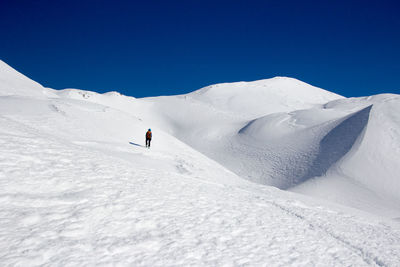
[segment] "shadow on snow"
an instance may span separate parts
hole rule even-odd
[[[133,142],[129,142],[129,144],[141,147],[145,147],[144,146]]]

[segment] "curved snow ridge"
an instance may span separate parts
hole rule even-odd
[[[238,131],[236,143],[247,145],[253,143],[257,145],[251,148],[251,154],[239,153],[242,161],[248,162],[247,166],[233,168],[242,176],[254,182],[275,186],[281,189],[288,189],[301,184],[311,178],[324,175],[330,168],[352,149],[354,145],[361,135],[369,119],[369,113],[372,106],[368,106],[350,114],[321,109],[302,110],[289,113],[280,113],[268,115],[251,121]],[[312,115],[314,119],[308,119]],[[249,168],[250,163],[253,167]]]
[[[321,175],[321,166],[317,167],[324,158],[316,158],[313,162],[315,168],[308,171],[312,173],[304,174],[308,177],[315,175],[320,177],[307,180],[297,186],[289,188],[291,191],[340,203],[387,217],[394,218],[399,217],[400,197],[399,193],[400,187],[399,177],[400,169],[400,95],[390,94],[383,94],[374,96],[333,101],[324,105],[323,111],[342,112],[355,114],[355,110],[366,109],[357,115],[360,121],[355,121],[353,126],[349,121],[347,130],[341,129],[342,137],[339,137],[339,128],[334,131],[324,140],[325,150],[330,144],[340,154],[346,154],[330,166],[328,171]],[[356,138],[350,150],[345,149],[346,143],[349,148],[352,142],[351,138]],[[362,131],[358,137],[356,131]],[[332,155],[332,160],[337,155]],[[335,138],[337,143],[333,145]]]
[[[365,98],[364,102],[373,103],[374,107],[371,112],[370,120],[362,142],[357,149],[353,150],[340,164],[340,171],[379,194],[390,198],[399,204],[400,202],[400,184],[399,180],[400,166],[399,162],[400,156],[400,95],[385,94]]]
[[[244,134],[250,136],[256,140],[275,139],[275,138],[279,139],[286,135],[297,131],[303,127],[297,124],[296,125],[296,121],[295,114],[291,114],[286,112],[280,112],[271,114],[252,120],[239,130],[237,134]]]
[[[363,109],[347,116],[320,141],[318,153],[305,175],[298,180],[296,184],[301,183],[311,178],[324,175],[329,169],[352,149],[358,138],[362,138],[364,129],[368,123],[371,109],[372,109],[372,105],[371,105]]]

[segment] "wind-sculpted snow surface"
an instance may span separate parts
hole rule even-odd
[[[344,117],[315,125],[315,121],[307,126],[299,124],[298,118],[300,113],[302,117],[306,116],[305,111],[290,113],[292,114],[280,113],[271,115],[258,119],[254,120],[249,123],[239,131],[239,142],[244,144],[249,143],[253,140],[262,147],[260,152],[267,151],[271,151],[264,158],[260,155],[260,165],[271,163],[276,165],[271,167],[272,172],[268,175],[258,174],[259,179],[257,182],[265,184],[272,184],[282,189],[288,189],[300,184],[312,178],[325,175],[331,167],[351,150],[356,140],[360,137],[368,122],[371,105]],[[262,170],[263,166],[258,166],[256,169]],[[311,111],[315,116],[317,110]],[[248,178],[252,180],[253,176]]]
[[[368,122],[370,112],[372,105],[365,108],[352,114],[341,120],[338,125],[329,132],[320,142],[318,152],[310,167],[308,168],[307,173],[296,183],[299,184],[311,178],[325,175],[331,167],[351,150],[358,138],[362,138],[361,134],[362,134]]]
[[[275,112],[259,107],[250,108],[249,114],[238,114],[239,101],[230,102],[221,109],[202,97],[190,95],[141,99],[123,96],[115,92],[103,94],[73,89],[56,91],[39,86],[6,66],[0,91],[0,266],[94,266],[98,265],[147,266],[358,266],[397,266],[400,261],[400,222],[320,200],[266,186],[270,184],[317,197],[319,191],[330,199],[340,196],[344,203],[395,218],[399,218],[397,201],[399,164],[399,96],[393,95],[349,99],[333,96],[337,100],[320,104],[315,96],[299,100],[298,107],[290,107],[292,100],[278,99],[282,106]],[[144,147],[144,132],[150,127],[154,130],[151,150]],[[320,91],[322,101],[332,97],[331,93]],[[267,80],[258,84],[253,96],[259,92],[260,84],[271,83]],[[295,110],[304,104],[305,110]],[[247,179],[264,184],[251,183]]]
[[[251,82],[213,85],[186,95],[137,99],[120,95],[116,93],[102,94],[73,89],[56,92],[58,96],[104,105],[124,112],[159,128],[183,141],[233,171],[241,177],[260,184],[273,186],[323,198],[390,217],[398,217],[400,213],[399,191],[400,187],[397,177],[399,165],[400,124],[398,118],[400,102],[397,95],[383,95],[365,98],[345,99],[339,96],[290,78],[277,77],[273,79]],[[373,112],[365,112],[353,117],[359,111],[373,104]]]
[[[191,159],[184,156],[179,158],[169,157],[171,153],[115,143],[112,148],[104,149],[104,143],[91,144],[69,141],[36,129],[9,115],[1,117],[1,144],[3,149],[0,155],[1,176],[0,199],[0,262],[5,265],[53,266],[64,265],[82,266],[91,265],[173,266],[180,265],[231,265],[308,266],[312,265],[337,266],[347,265],[396,266],[399,260],[400,251],[397,245],[400,240],[400,235],[396,227],[378,219],[344,212],[336,207],[321,206],[311,201],[295,200],[295,196],[269,188],[261,188],[253,184],[239,183],[229,185],[221,181],[233,175],[222,170],[218,165],[208,167],[206,178],[203,171],[190,164],[207,165],[207,160],[199,155]],[[174,171],[173,166],[181,166]]]
[[[373,105],[370,114],[368,123],[362,135],[362,138],[357,140],[353,148],[329,171],[327,175],[317,180],[314,179],[295,189],[295,191],[304,193],[309,195],[318,196],[324,195],[340,203],[352,202],[354,207],[366,209],[370,208],[370,211],[390,216],[394,218],[398,217],[398,212],[393,211],[398,210],[400,206],[400,184],[399,180],[400,166],[399,162],[400,156],[400,96],[396,95],[387,94],[369,97],[350,99],[346,101],[335,101],[326,105],[327,109],[353,111],[355,107],[360,106]],[[354,191],[355,187],[362,188],[362,191]],[[362,201],[368,199],[369,194],[369,201],[365,203]],[[337,192],[343,192],[338,195]],[[391,213],[388,209],[392,209]]]
[[[292,79],[276,78],[250,83],[239,83],[216,85],[204,88],[187,95],[144,99],[145,104],[152,105],[151,115],[145,119],[158,125],[181,140],[233,171],[241,177],[260,184],[269,185],[331,200],[347,205],[394,218],[400,216],[400,184],[398,180],[400,152],[399,95],[385,95],[363,98],[346,99]]]

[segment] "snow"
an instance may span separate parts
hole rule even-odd
[[[399,217],[400,210],[399,153],[400,148],[399,109],[399,96],[391,94],[348,99],[305,84],[294,79],[279,77],[272,79],[246,83],[244,82],[209,86],[187,95],[142,99],[153,108],[144,112],[142,116],[153,124],[159,125],[168,132],[242,177],[254,182],[321,198],[377,214],[394,218]],[[350,194],[342,187],[352,187],[354,194]],[[239,98],[245,106],[239,106]],[[320,194],[328,190],[330,194]],[[210,98],[203,96],[213,94]]]
[[[363,98],[347,99],[288,78],[279,78],[249,83],[253,94],[247,99],[246,83],[219,85],[225,90],[212,92],[208,89],[180,96],[137,99],[114,92],[103,94],[74,89],[54,90],[42,87],[0,61],[0,264],[6,266],[92,266],[96,265],[165,266],[189,265],[204,266],[308,266],[312,265],[327,266],[397,266],[400,261],[400,233],[398,201],[398,163],[400,125],[398,95],[385,95]],[[143,148],[145,131],[151,126],[153,133],[152,149]],[[250,98],[259,96],[264,101],[276,99],[274,107],[253,103]],[[243,110],[237,94],[250,105]],[[274,94],[263,90],[263,83],[272,87]],[[275,182],[279,187],[302,193],[281,190],[271,186]],[[281,96],[278,89],[281,83],[285,89]],[[296,88],[292,96],[290,83]]]
[[[22,74],[18,72],[6,64],[4,61],[0,60],[0,96],[15,95],[24,96],[37,97],[54,96],[50,90],[42,86],[38,83],[28,78]]]
[[[340,98],[341,96],[307,84],[296,79],[285,77],[276,77],[271,79],[248,82],[228,83],[209,86],[196,91],[190,94],[193,98],[208,104],[218,109],[239,114],[247,118],[253,118],[262,116],[266,114],[293,110],[307,107],[311,107],[315,104],[323,103]]]

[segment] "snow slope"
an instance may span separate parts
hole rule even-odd
[[[400,216],[400,183],[398,178],[400,137],[398,110],[400,106],[398,95],[382,95],[370,97],[348,99],[290,78],[278,77],[271,79],[246,83],[245,82],[215,85],[207,87],[186,95],[149,98],[141,100],[147,105],[142,112],[135,110],[149,122],[158,126],[233,171],[241,177],[257,183],[274,186],[333,201],[382,215],[395,218]]]
[[[356,117],[354,121],[344,122],[329,134],[340,140],[331,145],[341,144],[345,141],[354,140],[353,145],[345,148],[346,154],[324,174],[316,175],[321,177],[312,180],[293,189],[294,191],[316,196],[329,195],[330,199],[340,203],[353,202],[354,207],[363,208],[366,204],[369,211],[389,216],[397,217],[400,204],[400,186],[399,179],[400,167],[399,163],[400,155],[400,95],[387,94],[332,102],[326,105],[327,109],[342,110],[353,112],[354,107],[367,106],[364,110],[364,115]],[[357,187],[361,190],[352,190]],[[337,181],[335,187],[334,185],[333,181]],[[360,131],[354,132],[359,127]],[[354,138],[350,135],[355,133]],[[388,211],[388,207],[393,211]]]
[[[135,99],[114,93],[102,94],[72,89],[60,91],[45,90],[34,84],[16,92],[1,83],[0,106],[0,264],[6,266],[70,266],[119,265],[150,266],[202,265],[233,266],[249,265],[254,266],[308,266],[312,265],[327,266],[396,266],[400,260],[400,230],[398,222],[320,200],[249,182],[176,138],[194,142],[198,133],[196,145],[217,153],[208,146],[213,138],[224,145],[223,139],[245,143],[245,139],[255,135],[260,136],[260,144],[269,132],[268,127],[278,121],[279,114],[271,114],[249,123],[249,116],[218,109],[209,103],[187,96]],[[298,127],[307,132],[315,128],[315,138],[329,145],[348,121],[360,121],[358,129],[367,141],[365,113],[373,113],[375,106],[371,109],[361,100],[353,100],[357,104],[341,99],[324,106],[311,101],[306,104],[321,112],[321,116],[313,116],[314,111],[290,111],[290,118],[298,118]],[[150,127],[154,130],[154,139],[150,150],[143,147],[145,130]],[[288,135],[299,132],[283,122],[281,129]],[[0,72],[1,80],[7,79],[18,87],[18,80],[12,81],[7,72]],[[224,152],[231,158],[237,146],[233,146]],[[357,130],[349,141],[359,142]],[[333,135],[325,140],[321,129]],[[334,166],[346,157],[347,154],[329,165]],[[179,113],[179,103],[187,103]],[[385,121],[395,131],[391,120]],[[180,123],[187,116],[192,120]],[[382,100],[369,98],[367,102]],[[201,128],[210,124],[209,130]],[[304,186],[313,179],[306,179]]]
[[[0,59],[0,96],[14,95],[36,97],[42,97],[49,96],[54,97],[50,89],[45,88],[38,83],[28,78],[22,74],[18,72],[9,66],[4,62]]]
[[[212,85],[186,95],[137,99],[114,92],[103,94],[74,89],[68,89],[57,91],[46,89],[58,97],[85,101],[111,107],[148,123],[149,127],[161,129],[193,147],[240,176],[251,181],[318,197],[393,218],[400,217],[400,184],[397,177],[399,156],[399,118],[395,116],[399,98],[395,95],[384,95],[362,98],[347,99],[319,88],[314,87],[292,78],[276,77],[276,78],[252,82],[243,82]],[[364,141],[365,131],[370,139]],[[360,147],[364,154],[357,152]]]
[[[198,90],[187,95],[220,110],[235,114],[250,119],[256,118],[270,113],[283,112],[306,108],[340,98],[341,96],[307,84],[296,79],[285,77],[275,77],[275,78],[250,82],[246,82],[228,83],[212,85]]]
[[[329,200],[393,218],[400,217],[400,184],[397,177],[399,156],[399,120],[396,114],[398,97],[394,95],[384,95],[362,98],[346,99],[340,96],[291,78],[277,77],[276,78],[252,82],[243,82],[212,85],[186,95],[137,99],[114,92],[103,94],[74,89],[67,89],[53,92],[59,97],[90,102],[108,106],[147,122],[149,127],[161,129],[215,160],[241,177],[260,184],[269,185]],[[364,140],[365,130],[373,138],[368,141]],[[358,151],[362,143],[363,157]]]

